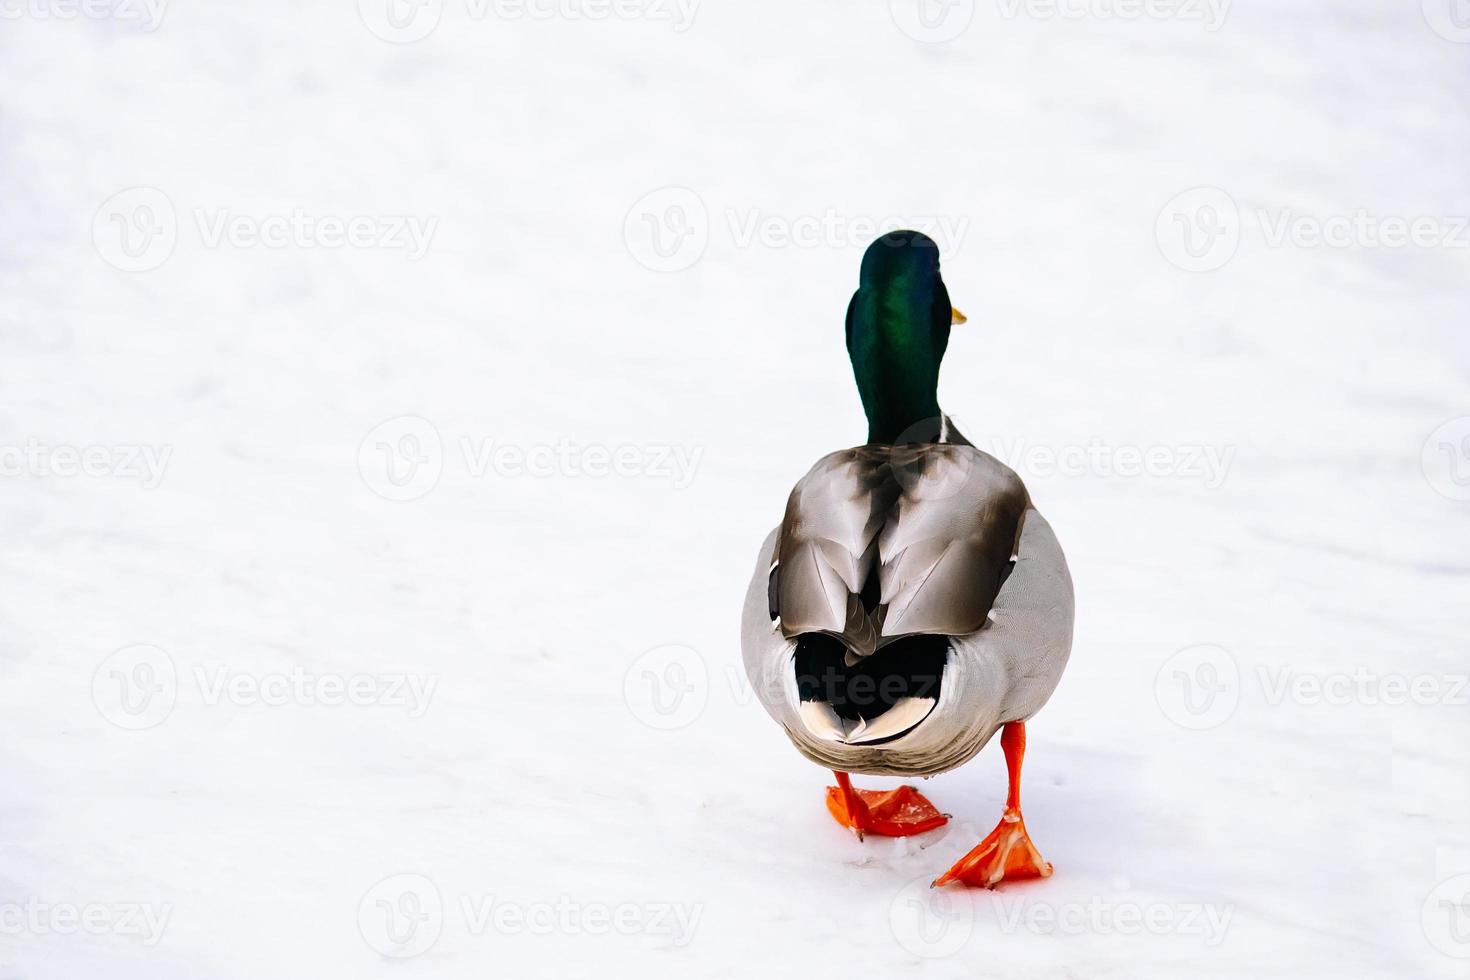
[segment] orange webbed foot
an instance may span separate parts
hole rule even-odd
[[[856,831],[860,839],[869,833],[881,836],[902,837],[922,833],[944,825],[949,819],[918,791],[909,785],[886,791],[853,789],[846,773],[837,773],[838,787],[828,787],[826,800],[829,811],[840,824]]]
[[[994,888],[1003,882],[1049,877],[1053,870],[1052,865],[1044,860],[1030,839],[1023,820],[1020,805],[1020,777],[1026,742],[1025,722],[1011,722],[1004,725],[1001,740],[1007,763],[1009,790],[1002,818],[995,830],[944,874],[933,882],[933,886],[942,886],[957,881],[971,886]]]
[[[970,886],[993,888],[1003,882],[1050,877],[1053,866],[1044,860],[1029,837],[1019,808],[1007,808],[997,828],[944,874],[934,882],[933,886],[942,886],[957,881]]]

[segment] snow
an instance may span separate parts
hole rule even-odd
[[[1468,48],[1437,4],[1238,0],[1220,22],[1126,14],[1124,1],[958,3],[974,22],[948,42],[926,41],[905,3],[659,3],[560,8],[445,1],[437,28],[417,43],[393,44],[375,2],[170,3],[153,31],[141,0],[64,20],[68,0],[29,0],[0,7],[0,540],[0,978],[801,976],[1058,978],[1465,977],[1470,953],[1470,728],[1464,687],[1470,504],[1458,498],[1470,431],[1465,249]],[[821,806],[827,775],[803,762],[750,697],[739,670],[738,609],[759,543],[810,462],[863,436],[839,327],[866,235],[889,217],[936,231],[955,303],[968,314],[946,359],[941,401],[971,438],[1016,465],[1068,551],[1079,600],[1074,657],[1055,699],[1029,727],[1025,818],[1055,877],[991,895],[925,887],[995,824],[1006,789],[999,747],[922,787],[955,821],[919,839],[854,841]],[[1240,234],[1191,259],[1167,203]],[[1427,216],[1437,243],[1387,247],[1362,228]],[[1312,243],[1310,228],[1362,213],[1344,247]],[[165,233],[127,255],[116,218]],[[1119,474],[1155,446],[1154,475]]]

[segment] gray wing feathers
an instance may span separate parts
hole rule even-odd
[[[898,447],[863,447],[832,454],[820,461],[793,489],[777,543],[777,593],[782,632],[789,638],[805,632],[822,632],[843,638],[853,658],[869,655],[891,640],[917,633],[967,634],[983,627],[1014,551],[1029,501],[1020,479],[996,459],[967,445],[925,445]]]
[[[1074,623],[1074,592],[1067,562],[1050,524],[1034,509],[1026,511],[1016,565],[996,598],[989,628],[973,636],[960,638],[956,642],[979,657],[1000,664],[1011,676],[1001,721],[1024,720],[1040,710],[1055,689],[1070,655]]]

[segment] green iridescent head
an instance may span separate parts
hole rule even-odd
[[[936,400],[939,368],[948,343],[951,325],[965,320],[952,306],[941,275],[938,247],[928,236],[914,231],[898,231],[880,237],[869,246],[862,260],[859,288],[850,302],[846,323],[847,346],[860,396],[869,423],[868,442],[884,444],[937,441],[942,415]]]

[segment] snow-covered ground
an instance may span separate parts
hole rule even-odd
[[[1470,32],[1449,0],[1153,0],[809,2],[427,0],[426,4],[196,0],[80,9],[70,0],[2,0],[0,33],[0,978],[900,976],[1031,978],[1464,977],[1470,969],[1470,513],[1469,234]],[[995,823],[1005,791],[998,745],[924,789],[956,821],[918,840],[857,842],[824,812],[825,774],[800,759],[743,687],[738,610],[758,545],[809,463],[864,434],[840,333],[863,244],[889,218],[932,231],[961,310],[940,394],[969,436],[1019,469],[1070,553],[1079,603],[1074,659],[1055,699],[1030,727],[1026,819],[1056,876],[992,895],[925,887]]]

